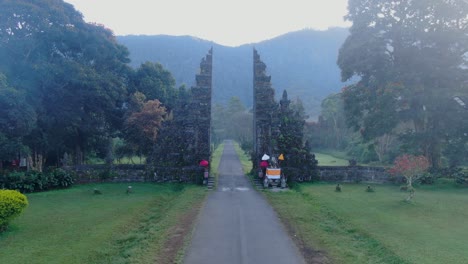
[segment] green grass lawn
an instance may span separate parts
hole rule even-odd
[[[165,245],[171,236],[171,230],[184,215],[193,208],[198,208],[202,203],[206,194],[205,189],[194,185],[137,183],[132,183],[133,193],[126,195],[127,184],[103,184],[75,186],[71,189],[28,194],[29,205],[21,216],[14,220],[7,232],[0,234],[0,263],[30,264],[35,263],[88,263],[158,263],[164,255]],[[93,188],[97,188],[102,191],[103,195],[93,195]]]
[[[166,184],[133,183],[129,184],[95,184],[74,186],[70,189],[28,194],[29,205],[21,216],[14,220],[6,232],[0,234],[0,264],[22,264],[63,263],[72,264],[109,263],[115,264],[124,263],[180,263],[183,257],[183,247],[190,238],[191,226],[196,220],[196,215],[206,196],[206,188],[188,184]],[[212,155],[211,168],[213,172],[217,170],[224,145],[219,145]],[[182,244],[173,245],[174,237],[183,236]],[[127,185],[132,185],[133,193],[126,195]],[[102,191],[102,195],[93,194],[94,187]],[[175,248],[177,254],[169,255]],[[181,232],[185,227],[189,231]]]
[[[318,165],[321,166],[348,166],[349,163],[348,160],[342,159],[328,154],[320,153],[314,153],[316,158],[318,161]]]
[[[298,191],[291,191],[276,193],[265,193],[283,220],[291,225],[299,240],[305,243],[308,247],[325,251],[332,263],[435,263],[468,263],[468,230],[466,223],[468,216],[468,189],[457,188],[452,185],[421,187],[417,188],[414,202],[408,203],[403,201],[407,193],[400,192],[398,186],[375,186],[376,192],[365,192],[366,185],[352,184],[344,184],[342,192],[335,192],[335,184],[301,184]]]

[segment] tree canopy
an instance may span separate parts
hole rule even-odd
[[[350,35],[340,49],[338,61],[343,81],[349,80],[354,76],[360,77],[360,81],[344,90],[343,94],[348,123],[357,131],[361,131],[364,138],[368,140],[389,134],[398,134],[406,144],[407,151],[424,154],[435,168],[440,165],[442,150],[451,139],[461,139],[466,146],[467,138],[461,136],[456,131],[467,131],[465,112],[455,106],[453,97],[457,95],[467,95],[468,69],[468,2],[461,0],[427,0],[393,1],[378,0],[374,1],[358,0],[349,0],[349,12],[346,18],[354,24],[350,29]]]
[[[14,158],[19,154],[23,156],[33,153],[45,157],[48,162],[58,164],[61,155],[65,153],[72,154],[77,164],[83,162],[86,153],[105,153],[108,147],[109,138],[117,137],[123,128],[125,118],[132,117],[135,123],[138,118],[128,113],[129,95],[141,90],[147,101],[161,98],[162,103],[169,103],[169,97],[174,96],[173,91],[174,82],[169,72],[165,71],[162,66],[146,63],[136,72],[129,67],[129,51],[123,46],[118,44],[112,31],[103,26],[84,22],[82,14],[62,0],[7,0],[0,2],[0,71],[6,78],[1,75],[0,100],[9,106],[1,109],[5,112],[0,121],[1,125],[8,125],[11,129],[1,128],[0,141],[17,142],[14,152],[9,152],[8,160]],[[5,153],[7,146],[0,144],[0,152]],[[148,104],[145,100],[142,104],[143,111]],[[12,119],[16,127],[12,128]],[[17,146],[21,143],[23,148]]]

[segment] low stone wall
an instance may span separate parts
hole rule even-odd
[[[66,167],[65,169],[75,172],[75,183],[80,184],[102,182],[176,182],[197,183],[201,182],[203,173],[198,166],[193,166],[177,168],[155,167],[150,168],[144,165],[121,164],[123,165],[114,165],[110,167],[107,165],[83,165]]]
[[[153,181],[158,182],[174,182],[197,183],[201,183],[203,179],[204,169],[197,166],[189,166],[180,168],[174,167],[157,167],[152,170],[153,176],[152,174]]]
[[[319,176],[320,181],[333,182],[358,182],[381,183],[386,183],[395,182],[396,178],[392,177],[386,172],[385,168],[379,167],[357,166],[318,166]]]
[[[110,168],[106,165],[84,165],[69,167],[65,168],[76,172],[75,183],[114,182],[172,182],[201,183],[203,172],[198,166],[193,166],[177,168],[165,167],[157,167],[149,168],[145,165],[136,165],[127,164],[123,165],[115,165]],[[357,182],[380,183],[388,183],[398,181],[399,178],[392,177],[381,167],[355,166],[318,166],[318,180],[328,182]],[[311,181],[314,178],[310,177],[296,177],[295,180],[301,182]],[[290,175],[294,171],[288,171]],[[290,167],[289,170],[294,170]]]

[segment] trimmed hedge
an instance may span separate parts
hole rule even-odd
[[[26,196],[17,191],[11,190],[0,190],[0,232],[4,230],[12,219],[20,215],[23,210],[28,205],[28,201]]]

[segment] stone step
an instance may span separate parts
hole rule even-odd
[[[207,181],[207,190],[213,190],[215,185],[215,177],[209,177]]]

